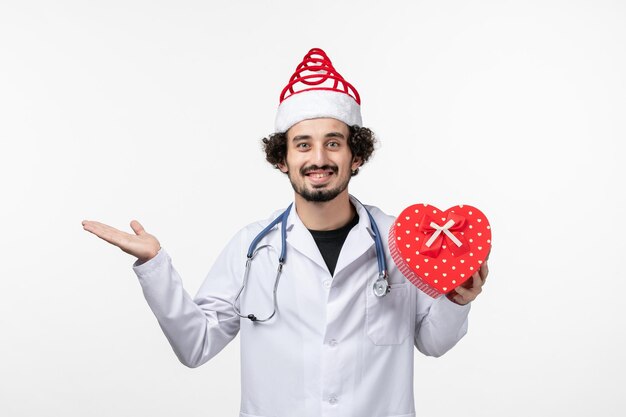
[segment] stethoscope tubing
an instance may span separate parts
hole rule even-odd
[[[277,290],[279,281],[286,258],[286,242],[287,222],[293,203],[291,203],[286,210],[263,229],[252,241],[247,252],[246,259],[243,282],[232,304],[235,313],[242,318],[247,318],[254,322],[260,323],[269,321],[275,314],[277,310]],[[237,306],[237,302],[240,298],[247,283],[249,278],[250,266],[253,258],[259,250],[270,245],[264,245],[258,248],[257,246],[261,239],[278,223],[281,223],[281,251],[273,291],[273,302],[274,308],[272,313],[267,317],[263,319],[259,319],[253,314],[242,314]],[[391,288],[387,280],[388,275],[382,240],[378,227],[372,215],[359,200],[355,199],[365,210],[369,218],[372,229],[377,257],[377,262],[379,273],[378,278],[374,284],[373,291],[376,296],[381,297],[387,294]]]

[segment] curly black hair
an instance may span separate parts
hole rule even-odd
[[[377,141],[375,134],[368,128],[354,125],[349,127],[349,136],[348,143],[353,157],[360,157],[362,161],[361,166],[369,160],[374,150],[374,147]],[[262,147],[266,154],[266,160],[277,169],[279,163],[284,163],[287,155],[287,132],[280,132],[272,134],[267,137],[262,139]],[[351,175],[354,176],[358,174],[359,168]]]

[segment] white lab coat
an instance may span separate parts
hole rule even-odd
[[[371,290],[378,273],[375,248],[368,216],[361,204],[352,199],[360,218],[359,223],[350,231],[339,255],[334,276],[330,274],[313,238],[292,208],[288,220],[286,261],[277,291],[278,311],[268,323],[256,323],[237,317],[231,305],[242,283],[247,249],[254,237],[282,211],[277,211],[269,219],[249,225],[236,234],[219,256],[194,299],[187,294],[168,254],[162,248],[156,257],[142,264],[133,265],[147,301],[178,358],[185,366],[198,367],[213,357],[241,331],[241,417],[339,416],[344,417],[409,417],[415,415],[413,392],[413,345],[426,355],[440,356],[454,346],[466,333],[469,305],[460,306],[443,297],[432,299],[407,281],[390,258],[386,235],[394,219],[375,207],[367,206],[382,233],[392,291],[382,298],[377,298]],[[258,243],[269,247],[259,250],[251,265],[249,282],[239,302],[242,314],[254,313],[258,318],[266,318],[273,310],[272,293],[281,245],[279,225]]]

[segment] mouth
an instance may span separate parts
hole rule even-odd
[[[316,179],[327,177],[334,174],[332,171],[321,171],[323,172],[313,171],[315,172],[310,172],[305,175],[314,178],[318,178]]]
[[[316,169],[308,171],[305,175],[313,184],[317,185],[324,184],[330,181],[330,180],[335,174],[332,169]]]

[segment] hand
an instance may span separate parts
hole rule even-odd
[[[481,265],[478,271],[473,274],[471,278],[446,295],[449,299],[457,304],[464,305],[476,299],[476,298],[482,291],[482,287],[486,281],[489,272],[488,263],[488,255],[487,258]]]
[[[156,256],[160,248],[158,240],[152,235],[147,233],[138,221],[134,220],[129,224],[135,233],[134,235],[124,232],[107,225],[94,221],[84,220],[82,223],[84,230],[92,233],[104,240],[118,247],[123,251],[138,258],[142,263]]]

